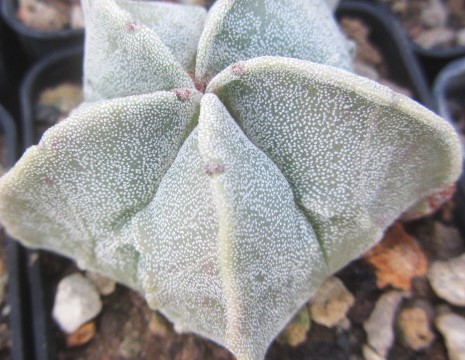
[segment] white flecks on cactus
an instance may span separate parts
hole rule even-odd
[[[76,259],[81,267],[103,274],[142,292],[151,307],[159,310],[175,323],[176,329],[193,331],[226,346],[241,360],[261,360],[272,340],[331,272],[340,268],[379,240],[386,227],[402,212],[442,189],[449,189],[461,171],[460,140],[449,125],[419,105],[379,85],[328,65],[336,65],[348,70],[350,60],[343,37],[338,31],[326,0],[270,0],[248,1],[218,0],[205,22],[196,58],[196,75],[191,81],[194,54],[204,12],[192,7],[192,14],[173,6],[118,0],[83,0],[86,19],[85,89],[87,102],[63,122],[46,132],[40,144],[29,149],[15,167],[0,180],[0,220],[9,233],[28,246],[48,249]],[[184,23],[178,35],[172,26],[177,20]],[[155,13],[161,8],[166,9],[165,15]],[[275,55],[250,59],[260,55]]]
[[[322,252],[312,229],[295,203],[292,191],[284,176],[268,157],[254,146],[242,132],[216,96],[208,94],[202,98],[199,122],[198,145],[204,164],[217,163],[224,164],[224,172],[209,177],[211,190],[219,225],[217,257],[227,305],[226,345],[240,358],[262,358],[268,345],[315,290],[317,285],[328,275]]]
[[[278,56],[289,57],[322,63],[346,69],[351,69],[351,58],[349,54],[346,39],[338,30],[337,25],[327,4],[323,1],[293,0],[228,0],[216,2],[211,9],[206,22],[204,31],[200,39],[196,67],[196,77],[202,81],[207,81],[229,65],[238,61],[245,60],[261,56]]]
[[[199,94],[193,90],[190,101],[181,101],[171,92],[163,92],[95,103],[74,112],[72,116],[48,131],[37,146],[30,148],[16,166],[15,171],[2,178],[3,185],[0,189],[0,217],[9,230],[11,234],[33,247],[42,247],[60,252],[76,259],[81,267],[95,270],[114,277],[122,277],[119,281],[135,288],[135,267],[138,255],[133,249],[132,239],[123,231],[132,215],[151,201],[162,177],[174,160],[180,147],[195,124],[199,105]],[[37,234],[32,238],[28,236],[31,232]],[[21,211],[26,207],[29,211]]]
[[[461,170],[461,154],[459,145],[456,141],[453,129],[437,116],[411,100],[370,80],[324,65],[288,58],[262,57],[240,63],[241,74],[237,75],[234,64],[220,73],[210,82],[207,91],[216,93],[249,138],[276,163],[291,184],[298,204],[303,208],[318,235],[332,272],[336,271],[381,238],[383,230],[413,204],[454,182]],[[427,171],[441,176],[423,177]],[[436,124],[437,131],[432,131],[431,124]],[[410,173],[408,184],[405,176]],[[392,198],[393,192],[400,196]]]
[[[203,7],[191,5],[182,6],[177,4],[158,2],[139,2],[124,0],[117,0],[118,5],[132,14],[139,20],[155,32],[185,70],[193,74],[195,70],[195,58],[199,39],[203,29],[207,12]]]
[[[149,93],[161,90],[169,90],[175,88],[194,88],[193,83],[167,47],[153,30],[148,27],[133,15],[117,6],[113,0],[82,0],[85,15],[86,29],[84,72],[84,94],[86,101],[93,101]]]

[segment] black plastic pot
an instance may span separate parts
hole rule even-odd
[[[40,91],[48,87],[53,86],[65,81],[70,81],[76,83],[82,83],[82,73],[83,51],[82,47],[74,47],[55,52],[49,56],[43,59],[28,71],[21,86],[20,95],[24,149],[36,143],[39,139],[36,129],[38,125],[34,123],[34,107]]]
[[[38,31],[25,25],[17,19],[16,14],[18,6],[18,0],[2,0],[1,5],[1,13],[4,20],[17,35],[25,51],[32,60],[33,60],[51,53],[52,51],[61,49],[66,47],[79,46],[83,46],[84,33],[84,29],[67,29],[51,32],[46,32]]]
[[[75,47],[56,52],[40,61],[26,74],[20,90],[20,96],[22,119],[23,148],[25,149],[39,141],[39,135],[36,130],[39,124],[35,121],[34,108],[39,95],[43,89],[68,81],[80,83],[82,76],[82,67],[83,51],[82,47]],[[32,324],[34,332],[34,356],[35,360],[55,359],[55,342],[52,335],[51,310],[53,298],[53,291],[44,284],[41,264],[42,262],[40,252],[36,251],[28,251],[28,271],[32,303]]]
[[[448,103],[451,98],[464,99],[465,97],[465,57],[463,58],[452,62],[443,69],[436,78],[433,88],[433,93],[439,113],[447,120],[454,124],[453,114],[452,113]]]
[[[22,50],[18,40],[13,31],[6,25],[0,16],[0,101],[9,112],[16,119],[20,118],[19,113],[18,92],[20,82],[27,67],[28,61],[26,55]]]
[[[409,35],[406,29],[396,17],[392,15],[394,21],[399,29],[403,32],[405,37],[408,39],[409,45],[412,49],[413,52],[418,59],[425,73],[428,84],[432,84],[434,80],[442,68],[452,61],[465,56],[465,47],[459,46],[448,48],[434,48],[428,49],[421,46],[414,41]],[[382,0],[376,0],[379,6],[383,7],[386,13],[391,13],[390,9],[385,4]]]
[[[456,101],[465,107],[465,57],[463,57],[450,63],[440,71],[434,83],[433,92],[439,114],[454,126],[456,126],[456,121],[454,118],[453,110],[451,107],[451,101]],[[462,219],[465,218],[465,176],[463,173],[458,183],[457,201],[459,213]],[[465,223],[463,221],[461,230],[465,233]],[[462,144],[465,150],[465,143]],[[464,170],[465,168],[465,160],[464,162]]]
[[[426,49],[420,46],[413,41],[412,42],[412,47],[415,53],[419,58],[421,63],[425,70],[429,82],[432,83],[434,79],[442,69],[449,63],[454,60],[465,56],[465,47],[443,48],[445,49],[438,48],[430,49]]]
[[[338,19],[347,16],[357,18],[363,21],[371,29],[370,38],[371,42],[376,45],[381,52],[388,66],[390,79],[395,83],[411,90],[415,99],[430,109],[434,109],[434,102],[430,91],[420,66],[410,46],[410,42],[385,7],[375,2],[355,1],[342,1],[336,11],[336,15]]]
[[[7,236],[6,242],[8,280],[8,300],[10,307],[10,325],[12,340],[11,356],[13,360],[24,360],[31,359],[32,354],[30,340],[32,336],[30,325],[29,296],[29,291],[25,263],[26,263],[25,250],[14,240]],[[7,150],[7,167],[13,166],[17,158],[17,133],[14,121],[7,111],[0,104],[0,131],[4,136],[6,140]]]

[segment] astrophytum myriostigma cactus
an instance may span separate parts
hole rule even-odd
[[[394,219],[435,193],[452,186],[461,171],[461,151],[457,135],[447,123],[413,101],[382,86],[352,74],[347,42],[338,30],[326,0],[219,0],[207,14],[202,8],[122,0],[83,0],[86,25],[84,80],[86,102],[66,120],[47,131],[38,145],[31,147],[13,169],[0,180],[0,218],[9,233],[28,246],[49,249],[75,259],[81,267],[103,273],[144,294],[150,306],[166,315],[178,328],[203,335],[229,348],[239,359],[262,359],[270,342],[325,279],[378,241]]]

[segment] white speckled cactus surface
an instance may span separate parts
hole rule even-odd
[[[208,14],[200,7],[121,0],[83,0],[86,24],[84,82],[86,102],[66,120],[47,131],[38,145],[31,147],[13,169],[0,180],[0,218],[9,233],[27,246],[52,250],[77,260],[81,267],[103,273],[144,294],[149,305],[165,314],[179,329],[198,333],[227,347],[240,360],[262,359],[271,341],[326,278],[376,243],[395,219],[430,196],[454,184],[461,171],[461,151],[457,135],[447,123],[417,103],[378,84],[352,74],[347,42],[339,31],[326,0],[218,0]]]

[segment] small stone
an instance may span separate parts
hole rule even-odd
[[[141,339],[138,338],[129,334],[123,340],[120,345],[119,350],[119,354],[125,359],[137,359],[141,358],[139,356],[142,349]]]
[[[396,1],[392,4],[391,11],[395,14],[401,14],[405,13],[408,9],[408,5],[407,0],[403,0],[405,1]]]
[[[27,26],[33,28],[39,31],[50,32],[60,30],[66,27],[69,21],[67,14],[63,12],[58,8],[44,2],[35,2],[33,6],[21,6],[18,8],[17,15],[18,19],[23,22]]]
[[[436,221],[431,225],[427,226],[423,229],[421,238],[424,239],[423,244],[435,259],[442,260],[446,260],[452,258],[465,251],[465,245],[457,228],[450,226],[443,225],[441,222]]]
[[[454,305],[461,306],[465,306],[465,253],[460,256],[446,261],[435,261],[428,272],[428,278],[435,293],[441,298]]]
[[[60,113],[65,117],[83,101],[83,94],[82,89],[80,85],[68,82],[65,82],[53,87],[47,88],[41,92],[39,98],[38,102],[43,106],[52,106],[59,110]]]
[[[386,360],[386,358],[378,354],[374,349],[367,345],[363,345],[362,349],[364,358],[364,360]]]
[[[378,49],[373,46],[369,40],[370,30],[363,22],[358,19],[349,17],[343,17],[340,22],[340,24],[344,32],[348,37],[350,39],[354,40],[356,44],[356,57],[366,64],[377,66],[382,64],[382,56]]]
[[[406,295],[404,292],[393,290],[382,295],[378,300],[369,318],[364,323],[364,328],[367,334],[367,343],[363,349],[364,354],[367,359],[385,359],[388,352],[393,343],[394,339],[393,323],[396,312],[399,305],[402,300]]]
[[[441,28],[436,28],[422,32],[422,33],[413,39],[419,45],[426,49],[430,49],[436,47],[447,46],[454,42],[455,36],[455,32],[449,28],[443,27],[439,27]]]
[[[354,297],[337,277],[332,276],[324,282],[310,301],[309,307],[312,319],[319,324],[329,327],[333,327],[337,325],[345,319],[346,315],[350,308],[354,303]]]
[[[84,28],[84,18],[82,8],[80,5],[75,5],[71,7],[70,14],[70,27],[73,29],[79,29]]]
[[[95,286],[86,278],[79,273],[75,273],[64,278],[59,282],[56,295],[52,314],[54,319],[63,330],[67,333],[73,333],[83,324],[90,320],[100,313],[102,306],[99,294]]]
[[[152,312],[151,317],[149,323],[149,330],[155,335],[161,337],[163,337],[167,336],[170,332],[170,328],[168,323],[161,315],[156,312]]]
[[[423,350],[431,345],[435,337],[431,329],[430,320],[426,310],[420,307],[416,306],[402,309],[398,315],[398,327],[404,341],[408,347],[415,351]]]
[[[93,321],[84,324],[77,330],[73,333],[67,336],[66,343],[68,347],[76,347],[81,346],[88,343],[94,336],[96,332],[96,327]]]
[[[86,273],[86,277],[94,283],[101,295],[106,296],[112,294],[115,290],[116,286],[116,282],[115,281],[97,273],[95,273],[87,271]]]
[[[435,323],[437,328],[441,333],[444,336],[447,350],[450,360],[465,360],[465,318],[461,316],[457,315],[453,313],[445,313],[440,315],[436,318]]]
[[[421,12],[420,19],[423,25],[430,28],[443,26],[446,24],[448,16],[448,11],[446,6],[443,1],[437,0],[429,0],[424,7]]]
[[[295,347],[305,342],[307,334],[311,326],[311,320],[306,306],[296,314],[292,320],[286,327],[283,331],[278,338],[278,341],[283,344],[287,344],[291,346]]]
[[[459,30],[456,35],[456,40],[457,46],[465,46],[465,28],[464,28],[460,30]]]
[[[404,231],[403,226],[399,223],[395,223],[387,232],[381,242],[375,246],[364,255],[364,259],[374,267],[377,279],[377,287],[384,288],[390,285],[401,290],[410,290],[412,286],[412,279],[417,276],[422,276],[426,275],[428,263],[425,255],[422,250],[413,238]]]

